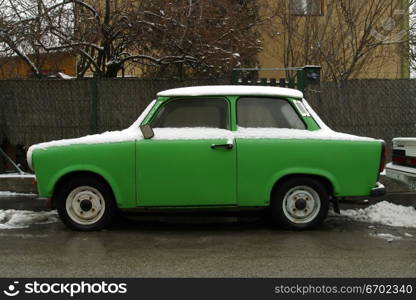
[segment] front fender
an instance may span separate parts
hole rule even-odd
[[[72,165],[58,170],[58,172],[54,173],[45,184],[39,183],[39,192],[42,197],[51,197],[55,191],[56,186],[60,179],[69,174],[76,172],[90,172],[98,175],[102,177],[108,184],[112,190],[114,194],[116,202],[119,203],[118,199],[121,199],[121,191],[114,178],[109,172],[104,169],[94,165],[84,164],[80,164],[78,165]]]

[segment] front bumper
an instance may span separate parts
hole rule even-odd
[[[378,197],[382,196],[386,194],[386,189],[384,185],[379,182],[377,182],[376,187],[372,188],[370,192],[370,196],[374,197]]]
[[[416,190],[416,169],[414,168],[404,166],[396,165],[395,165],[391,163],[387,164],[385,168],[386,172],[386,176],[390,178],[404,183],[408,185],[411,190]]]

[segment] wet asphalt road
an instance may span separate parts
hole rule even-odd
[[[293,232],[269,229],[260,218],[217,218],[209,217],[181,218],[170,217],[162,219],[123,221],[119,222],[110,229],[101,232],[83,233],[70,231],[61,223],[35,225],[25,229],[0,230],[0,277],[203,277],[416,277],[416,230],[396,228],[378,225],[374,228],[338,217],[329,217],[321,229],[307,232]],[[373,236],[378,233],[390,233],[403,238],[392,242]],[[406,237],[404,233],[410,233],[414,237]]]

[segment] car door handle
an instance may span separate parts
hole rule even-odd
[[[229,150],[233,148],[233,144],[226,143],[228,144],[212,144],[211,147],[213,149],[225,149]]]

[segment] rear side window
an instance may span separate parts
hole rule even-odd
[[[162,106],[157,115],[151,123],[152,127],[157,128],[176,127],[174,128],[191,127],[204,127],[228,129],[228,103],[223,99],[191,98],[193,99],[176,99],[169,102]]]
[[[278,128],[301,129],[306,129],[306,126],[297,113],[288,101],[283,99],[273,98],[243,97],[237,101],[237,122],[239,127],[254,128]]]

